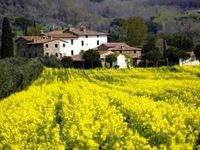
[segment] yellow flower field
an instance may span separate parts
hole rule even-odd
[[[59,150],[72,149],[77,150],[98,149],[102,150],[107,149],[147,150],[151,149],[156,150],[187,150],[200,149],[200,67],[171,67],[173,68],[162,67],[162,68],[118,70],[112,69],[81,70],[69,69],[53,69],[45,68],[42,75],[27,89],[21,92],[16,93],[0,102],[0,149],[10,150],[20,150],[24,149],[29,150]]]

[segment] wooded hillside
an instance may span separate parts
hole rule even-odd
[[[131,16],[139,16],[143,18],[147,21],[151,21],[157,23],[161,25],[161,32],[173,32],[190,30],[196,33],[199,28],[199,19],[200,15],[197,13],[188,14],[188,10],[195,10],[200,7],[200,2],[197,0],[164,0],[166,1],[160,0],[0,0],[0,25],[2,20],[6,16],[14,20],[18,17],[26,17],[37,22],[45,25],[46,29],[55,28],[58,26],[63,27],[69,24],[74,25],[85,25],[90,28],[98,30],[108,31],[111,23],[114,19],[119,18],[127,18]]]

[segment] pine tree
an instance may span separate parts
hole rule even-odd
[[[14,56],[14,52],[13,37],[12,31],[9,19],[5,17],[3,21],[2,32],[2,38],[1,49],[0,54],[1,58],[12,57]]]

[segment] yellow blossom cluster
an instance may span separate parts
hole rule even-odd
[[[141,69],[126,69],[122,70],[110,69],[81,70],[71,69],[52,69],[46,68],[41,76],[27,89],[21,92],[14,94],[0,102],[0,149],[17,150],[28,149],[47,150],[51,149],[60,150],[70,149],[79,150],[112,149],[121,150],[125,149],[130,150],[187,150],[200,149],[200,67],[174,67],[170,68],[164,67],[159,68]]]

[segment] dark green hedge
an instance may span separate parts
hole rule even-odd
[[[2,99],[10,95],[15,92],[22,90],[29,86],[32,82],[34,80],[42,73],[43,69],[43,65],[39,60],[35,59],[15,58],[8,58],[0,60],[0,99]]]

